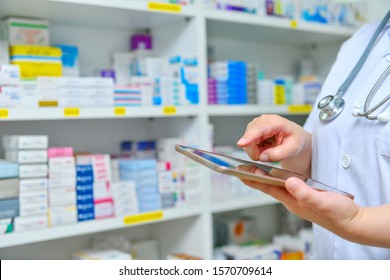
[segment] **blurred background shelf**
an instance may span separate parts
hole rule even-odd
[[[53,227],[9,234],[1,237],[0,248],[3,248],[28,244],[33,243],[77,236],[121,229],[164,222],[197,216],[201,214],[202,210],[199,206],[192,206],[190,207],[183,207],[158,211],[149,213],[141,213],[121,218],[111,218],[99,220],[86,221],[81,223],[72,224]],[[126,222],[125,219],[137,219],[138,221],[130,223]],[[151,216],[149,221],[147,215]]]

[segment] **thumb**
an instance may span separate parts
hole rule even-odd
[[[321,198],[320,191],[315,190],[299,179],[294,177],[290,177],[292,178],[287,179],[285,185],[288,192],[298,201],[310,207],[312,206],[316,206],[321,205],[323,201]]]

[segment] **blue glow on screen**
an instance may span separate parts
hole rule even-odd
[[[195,149],[194,153],[208,160],[221,166],[232,168],[234,168],[236,167],[226,162],[211,155],[204,153],[200,151],[196,151]]]

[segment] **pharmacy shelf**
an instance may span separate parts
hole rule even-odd
[[[263,16],[234,12],[215,10],[210,9],[204,12],[207,22],[208,32],[209,36],[217,35],[221,37],[225,37],[237,39],[256,40],[278,42],[287,42],[290,44],[305,44],[330,42],[350,37],[357,29],[346,27],[321,24],[269,16]]]
[[[80,223],[27,231],[23,232],[15,232],[1,236],[0,248],[3,248],[33,243],[77,236],[83,235],[132,227],[186,218],[197,216],[201,214],[202,210],[200,206],[184,206],[182,207],[174,208],[150,213],[150,217],[147,216],[149,213],[138,214],[121,218],[111,218],[99,220],[80,222]],[[137,221],[130,223],[126,222],[128,219]],[[160,216],[162,212],[162,218]]]
[[[31,4],[27,5],[25,0],[11,0],[3,1],[0,1],[0,17],[9,16],[28,17],[48,19],[51,24],[64,24],[82,27],[83,26],[120,29],[127,28],[140,29],[151,28],[186,18],[191,18],[195,16],[198,10],[194,6],[166,5],[160,3],[150,2],[142,0],[45,0],[31,0]]]
[[[105,8],[112,8],[130,10],[146,12],[159,13],[166,13],[179,15],[186,16],[194,16],[197,12],[196,7],[195,9],[194,5],[187,6],[175,4],[162,3],[158,1],[136,0],[125,1],[123,0],[48,0],[54,2],[66,3],[71,4],[79,4],[86,5],[97,6]]]
[[[292,106],[284,105],[273,106],[271,105],[209,105],[207,111],[209,116],[257,116],[261,114],[268,114],[291,115],[309,115],[311,108],[306,105],[290,105]]]
[[[225,212],[229,211],[240,210],[249,208],[269,205],[274,204],[278,204],[279,202],[273,198],[265,194],[259,192],[258,195],[253,195],[241,196],[221,201],[217,201],[213,202],[212,207],[212,213],[216,214],[217,213]]]
[[[8,108],[10,109],[0,108],[0,121],[12,121],[47,120],[92,119],[106,119],[137,118],[154,118],[177,117],[195,117],[200,114],[200,110],[198,106],[155,106],[151,107],[134,107],[86,108]]]

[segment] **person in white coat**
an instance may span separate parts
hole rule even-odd
[[[244,149],[252,159],[267,162],[280,161],[283,167],[294,171],[354,195],[354,199],[335,192],[319,191],[313,189],[297,178],[288,178],[284,189],[248,181],[244,181],[247,185],[260,190],[276,198],[293,213],[313,223],[313,259],[390,259],[390,91],[390,79],[387,75],[390,71],[390,32],[389,14],[380,22],[366,24],[341,46],[335,62],[324,83],[316,104],[303,127],[277,115],[262,115],[249,123],[244,134],[237,144]],[[372,40],[372,48],[366,51]],[[360,58],[366,54],[366,59]],[[373,38],[377,31],[377,38]],[[328,99],[323,98],[328,95]]]

